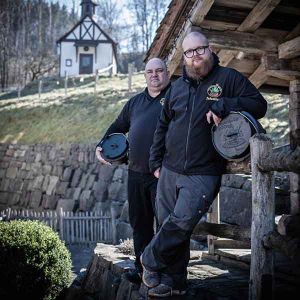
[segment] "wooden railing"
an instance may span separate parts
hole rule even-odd
[[[239,226],[219,224],[219,208],[218,199],[215,200],[208,215],[208,221],[213,223],[201,223],[197,225],[193,233],[203,235],[208,234],[208,242],[209,254],[214,254],[214,248],[216,237],[223,237],[248,243],[251,241],[251,257],[249,291],[249,300],[256,300],[273,299],[274,295],[274,250],[279,251],[287,256],[296,264],[300,267],[300,118],[300,80],[295,80],[290,83],[290,99],[289,108],[290,130],[290,146],[286,146],[281,149],[273,149],[271,140],[266,134],[258,134],[253,136],[250,140],[251,160],[245,161],[241,163],[229,163],[227,169],[227,173],[236,174],[234,173],[252,174],[252,219],[251,228],[243,228]],[[290,215],[283,215],[279,221],[278,226],[275,225],[275,200],[274,171],[281,172],[290,172],[290,202],[291,204]]]
[[[64,240],[67,244],[72,243],[85,243],[100,242],[113,243],[111,215],[109,216],[100,212],[78,212],[74,213],[70,211],[64,211],[61,209],[58,211],[45,211],[23,210],[19,210],[9,208],[0,212],[0,219],[7,221],[16,219],[27,220],[39,220],[52,228],[53,230],[58,232],[62,240]]]

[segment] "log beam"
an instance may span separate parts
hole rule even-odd
[[[295,38],[283,43],[278,46],[278,50],[279,58],[282,59],[287,59],[296,57],[300,55],[300,36],[296,37]]]
[[[259,169],[263,172],[277,171],[281,172],[286,171],[298,173],[300,173],[300,147],[299,147],[294,150],[290,149],[286,151],[276,152],[275,153],[271,151],[265,155],[260,158],[257,165]]]
[[[277,250],[284,254],[294,262],[299,265],[300,265],[300,239],[281,235],[278,232],[274,231],[265,236],[263,239],[263,244],[265,248]]]
[[[249,228],[239,226],[235,225],[224,224],[220,224],[205,222],[200,222],[202,223],[198,223],[194,229],[193,234],[196,235],[213,235],[219,237],[227,238],[236,240],[241,241],[249,242],[250,241],[251,229]]]
[[[274,271],[274,261],[272,251],[263,247],[262,242],[264,236],[268,233],[274,230],[275,206],[275,199],[274,176],[272,172],[261,172],[258,167],[258,163],[262,157],[266,157],[272,150],[272,143],[270,138],[263,134],[255,134],[250,140],[252,179],[252,213],[251,236],[251,261],[250,272],[249,295],[249,300],[266,299],[270,299],[273,291]]]
[[[260,26],[264,21],[270,14],[279,3],[282,0],[260,0],[248,15],[241,25],[239,26],[237,30],[239,31],[248,32],[253,32],[260,27]]]
[[[290,81],[290,89],[289,112],[290,134],[290,141],[291,149],[300,149],[300,80]],[[300,214],[300,171],[297,175],[294,171],[289,174],[290,180],[290,214]]]
[[[268,79],[269,77],[263,64],[260,64],[254,72],[248,78],[255,87],[258,88],[264,84]]]

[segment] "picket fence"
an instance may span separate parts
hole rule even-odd
[[[21,210],[8,208],[0,212],[0,219],[8,221],[11,220],[38,220],[44,223],[59,233],[60,238],[65,241],[66,244],[87,243],[103,242],[108,243],[113,243],[111,216],[108,215],[101,212],[78,212],[74,213],[70,211],[64,211],[61,209],[58,211],[45,211]]]

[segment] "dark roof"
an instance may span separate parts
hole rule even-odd
[[[281,88],[286,89],[289,85],[289,81],[300,77],[300,40],[300,25],[299,21],[300,13],[300,0],[270,0],[268,5],[263,0],[240,0],[236,1],[228,0],[172,0],[165,15],[158,28],[153,41],[145,56],[145,62],[152,57],[159,57],[166,60],[172,76],[180,76],[182,71],[182,56],[181,43],[184,36],[191,31],[200,31],[207,36],[214,50],[220,57],[221,65],[232,67],[244,74],[258,87]],[[289,53],[288,48],[293,49],[293,54]]]

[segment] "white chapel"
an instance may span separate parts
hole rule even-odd
[[[116,44],[108,34],[104,32],[96,22],[93,17],[95,13],[95,9],[98,4],[91,0],[83,0],[81,3],[81,19],[74,27],[60,38],[57,42],[59,57],[59,64],[60,76],[76,76],[82,74],[95,74],[98,70],[108,69],[112,74],[116,74],[117,70],[116,53]]]

